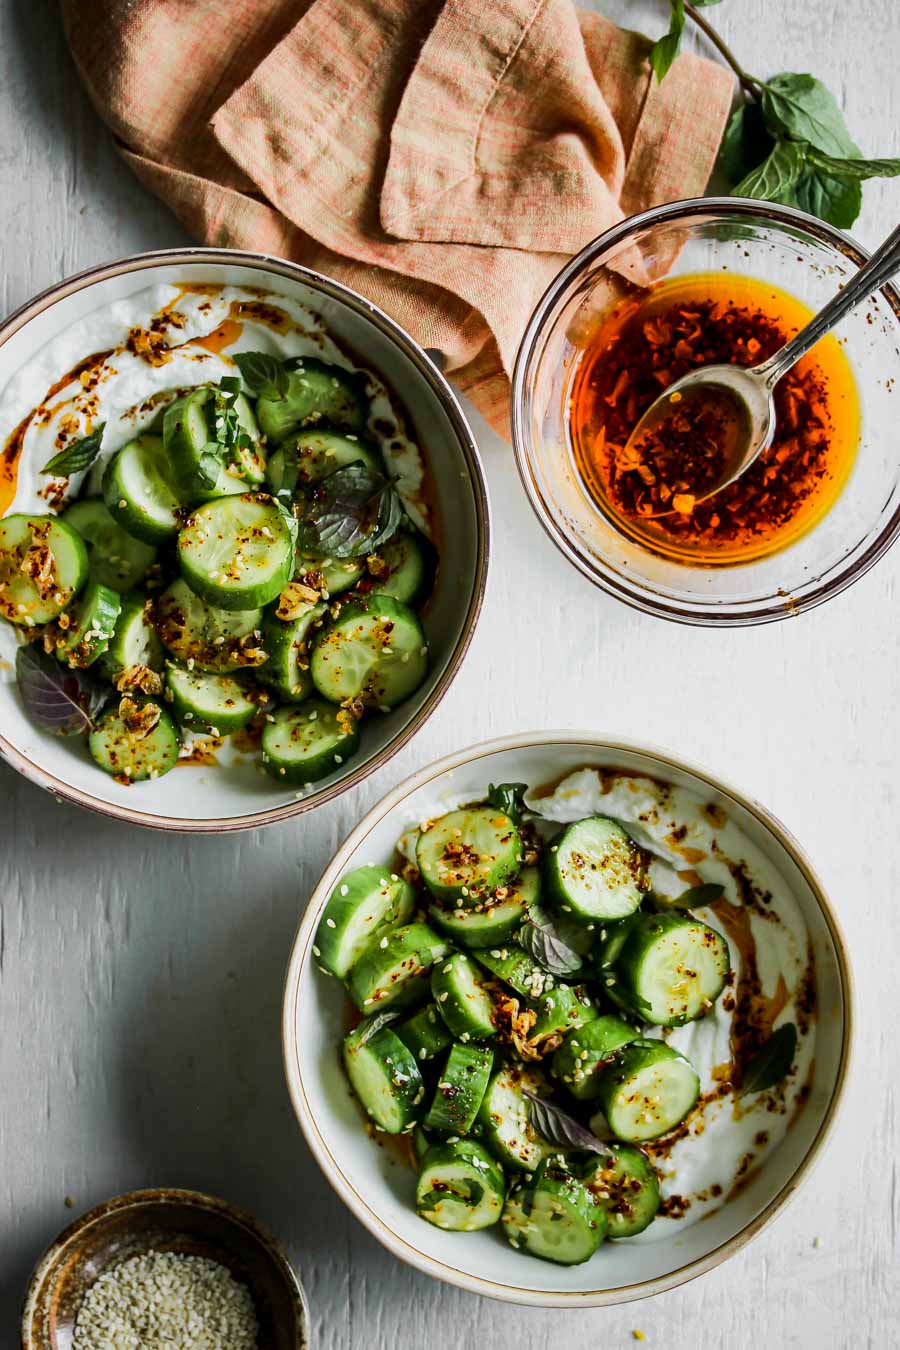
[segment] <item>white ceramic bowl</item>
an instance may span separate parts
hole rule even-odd
[[[439,519],[453,526],[441,531],[441,565],[435,592],[423,617],[433,656],[429,678],[412,697],[391,713],[364,721],[361,749],[342,771],[333,773],[302,798],[264,776],[250,760],[238,767],[183,766],[156,782],[122,786],[99,770],[75,738],[61,740],[41,731],[26,717],[10,670],[0,672],[0,755],[31,780],[59,796],[130,822],[173,830],[217,832],[256,827],[314,808],[362,780],[404,745],[426,721],[456,675],[474,631],[484,594],[489,546],[489,514],[483,474],[473,436],[452,390],[422,349],[387,315],[356,293],[310,270],[272,257],[221,249],[188,249],[137,255],[86,271],[64,281],[30,301],[0,326],[0,390],[35,353],[82,317],[152,284],[215,283],[260,287],[295,300],[321,315],[330,333],[380,375],[396,395],[427,460],[435,488]],[[1,444],[12,428],[0,428]]]
[[[818,1154],[831,1125],[845,1078],[851,1031],[851,988],[843,941],[821,885],[795,841],[773,816],[729,785],[661,751],[585,733],[549,732],[521,735],[476,746],[427,767],[393,790],[366,816],[340,848],[316,887],[298,930],[288,968],[283,1009],[283,1048],[288,1087],[303,1133],[324,1174],[356,1217],[394,1254],[425,1273],[481,1295],[539,1306],[594,1306],[624,1302],[662,1292],[712,1269],[757,1234],[795,1191]],[[818,980],[817,1042],[810,1098],[783,1140],[738,1194],[717,1211],[669,1239],[645,1244],[610,1244],[594,1261],[568,1268],[524,1257],[488,1230],[475,1234],[444,1233],[419,1219],[413,1208],[414,1173],[368,1137],[343,1075],[338,1048],[347,1026],[343,986],[318,974],[311,956],[312,939],[328,896],[343,873],[365,862],[389,861],[397,838],[410,823],[446,810],[446,799],[481,795],[489,782],[547,783],[584,766],[611,767],[644,773],[702,793],[704,801],[721,805],[780,872],[799,905],[811,935]]]

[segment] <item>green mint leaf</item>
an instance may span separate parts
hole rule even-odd
[[[793,140],[805,142],[827,154],[841,157],[858,155],[858,149],[852,140],[837,102],[825,85],[811,75],[785,72],[767,81],[762,85],[761,104],[767,128],[774,138],[785,136]]]
[[[39,472],[59,476],[69,476],[86,470],[92,466],[100,450],[102,437],[105,424],[99,424],[91,434],[73,443],[49,460]]]
[[[796,1025],[788,1022],[777,1029],[746,1068],[739,1095],[743,1096],[767,1090],[781,1083],[792,1067],[798,1040]]]
[[[108,690],[99,684],[85,671],[63,667],[37,645],[19,646],[16,655],[16,679],[26,712],[35,723],[55,735],[66,736],[92,730],[95,719],[107,698]]]
[[[288,375],[283,362],[278,358],[263,352],[235,353],[233,359],[238,368],[245,388],[251,396],[275,399],[283,397],[288,387]]]
[[[841,229],[849,229],[858,217],[862,204],[862,186],[860,180],[838,179],[809,168],[801,177],[794,190],[794,201],[790,203]]]
[[[841,180],[862,180],[878,177],[894,177],[900,175],[900,159],[867,159],[851,157],[833,157],[811,147],[807,153],[807,161],[821,172],[833,178]]]
[[[724,886],[718,883],[706,883],[690,888],[669,902],[670,907],[681,909],[693,909],[709,906],[724,895]]]
[[[782,201],[800,179],[805,164],[805,149],[801,144],[787,140],[778,140],[763,163],[748,173],[732,190],[732,195],[771,201]]]
[[[489,804],[510,817],[514,822],[518,823],[524,808],[524,794],[529,789],[526,783],[505,783],[497,785],[489,784],[487,799]]]
[[[361,462],[353,462],[330,474],[314,489],[299,521],[298,540],[300,549],[317,557],[347,558],[367,555],[394,535],[402,522],[403,510],[398,494],[387,479]]]
[[[771,152],[774,142],[766,128],[759,104],[754,102],[743,102],[732,114],[726,127],[720,151],[719,164],[724,174],[732,185],[737,184],[761,164]]]
[[[566,940],[567,935],[562,928],[541,912],[531,909],[518,934],[519,944],[543,969],[556,976],[572,975],[581,971],[584,963],[582,957]]]
[[[649,56],[651,66],[658,82],[662,82],[678,53],[685,24],[684,0],[670,0],[671,14],[669,31],[654,43]]]

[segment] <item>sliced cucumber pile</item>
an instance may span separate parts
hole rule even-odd
[[[109,685],[109,697],[165,698],[166,724],[144,744],[143,724],[132,707],[125,729],[136,745],[130,758],[111,722],[90,741],[98,766],[128,782],[165,773],[177,759],[178,735],[167,736],[168,723],[181,727],[188,761],[191,733],[233,736],[242,755],[259,746],[263,769],[294,796],[329,775],[341,776],[361,745],[360,721],[368,714],[390,712],[412,696],[429,674],[428,638],[415,607],[426,600],[437,573],[437,553],[408,516],[374,438],[378,426],[364,374],[312,357],[278,359],[262,353],[238,353],[233,374],[214,384],[160,391],[143,405],[147,415],[132,439],[108,456],[101,450],[83,484],[87,495],[66,503],[61,513],[0,518],[0,615],[60,662]],[[494,933],[511,928],[517,909],[511,904],[495,916]],[[149,755],[157,740],[176,752]]]
[[[645,889],[647,857],[620,823],[595,816],[555,829],[519,808],[508,791],[490,789],[489,800],[464,805],[419,824],[414,844],[417,867],[368,865],[346,875],[333,891],[320,917],[313,953],[321,970],[342,979],[371,1036],[359,1029],[346,1039],[345,1059],[356,1035],[375,1048],[346,1066],[352,1087],[379,1129],[409,1132],[419,1176],[414,1202],[420,1217],[439,1227],[462,1233],[497,1224],[514,1249],[565,1265],[587,1261],[605,1241],[634,1237],[652,1223],[662,1204],[660,1179],[642,1145],[668,1136],[690,1117],[699,1099],[700,1079],[687,1057],[648,1029],[673,1026],[707,1014],[729,980],[729,950],[723,936],[689,912],[665,910]],[[403,857],[411,856],[410,840],[403,836]]]

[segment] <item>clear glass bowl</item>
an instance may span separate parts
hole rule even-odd
[[[697,272],[743,274],[778,286],[817,311],[867,258],[866,252],[840,232],[812,217],[787,207],[735,198],[706,198],[666,204],[626,220],[587,246],[555,279],[536,308],[520,348],[513,379],[511,426],[519,473],[540,522],[566,557],[597,585],[640,610],[677,621],[706,626],[735,626],[770,622],[812,608],[848,587],[881,557],[900,532],[900,297],[893,285],[884,287],[841,323],[837,331],[856,378],[861,410],[861,441],[850,478],[834,505],[815,527],[786,548],[753,562],[729,567],[694,567],[666,560],[627,538],[603,515],[585,489],[574,465],[566,412],[584,338],[615,299],[609,268],[654,280]]]

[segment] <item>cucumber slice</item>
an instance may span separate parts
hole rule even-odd
[[[261,742],[263,763],[272,777],[293,784],[303,785],[317,781],[346,763],[358,749],[360,741],[358,726],[350,720],[339,721],[339,710],[321,700],[308,698],[301,706],[280,708],[274,715],[274,721],[266,723]]]
[[[263,610],[255,607],[247,611],[231,612],[215,609],[195,594],[183,579],[178,579],[162,594],[156,606],[156,628],[162,643],[180,662],[190,667],[192,663],[203,670],[222,673],[260,664],[258,658],[265,659],[262,643]]]
[[[435,967],[431,980],[431,991],[441,1015],[452,1034],[461,1040],[490,1038],[496,1034],[493,1002],[480,974],[478,966],[463,953],[454,953]]]
[[[509,816],[493,807],[474,807],[452,811],[437,820],[419,836],[416,849],[417,865],[428,888],[438,901],[451,905],[460,899],[463,907],[474,907],[514,875],[521,863],[522,843],[518,830]]]
[[[74,502],[66,508],[61,517],[64,522],[79,533],[87,546],[90,576],[96,581],[120,592],[127,592],[140,583],[156,559],[157,552],[154,547],[135,538],[117,524],[101,498],[86,498]]]
[[[647,1156],[640,1150],[628,1145],[616,1144],[610,1146],[615,1157],[612,1161],[606,1158],[594,1158],[581,1173],[580,1178],[587,1189],[606,1212],[608,1224],[607,1237],[612,1240],[635,1236],[646,1229],[654,1219],[660,1207],[660,1189],[658,1177]]]
[[[527,953],[517,945],[511,944],[505,947],[490,949],[478,949],[477,960],[501,980],[508,984],[520,995],[530,1000],[536,999],[555,988],[556,978],[547,972]]]
[[[187,669],[169,663],[166,675],[166,694],[177,721],[188,730],[211,732],[214,736],[227,735],[246,725],[258,710],[258,705],[248,697],[245,687],[234,677]]]
[[[258,399],[256,411],[260,429],[270,443],[277,445],[301,429],[319,425],[326,425],[339,431],[358,433],[364,430],[366,411],[360,378],[340,367],[328,364],[314,358],[296,358],[294,369],[289,370],[285,394],[264,394]]]
[[[597,815],[568,825],[545,856],[545,880],[548,896],[564,910],[586,921],[619,919],[635,911],[639,907],[646,885],[642,853],[624,829],[614,821]]]
[[[628,936],[632,924],[639,915],[636,913],[618,921],[609,921],[595,927],[597,938],[595,949],[595,965],[598,972],[598,977],[601,981],[614,965]]]
[[[103,476],[103,496],[107,507],[116,522],[130,535],[152,545],[164,543],[174,538],[178,532],[182,510],[185,504],[179,491],[160,436],[142,435],[125,445],[109,462]]]
[[[479,1120],[487,1146],[503,1165],[518,1171],[534,1172],[544,1158],[559,1152],[559,1148],[543,1139],[535,1130],[531,1122],[528,1098],[524,1094],[526,1090],[538,1096],[549,1097],[552,1091],[540,1071],[518,1064],[510,1064],[501,1068],[491,1078],[479,1112]]]
[[[583,1183],[560,1167],[552,1158],[541,1163],[532,1181],[521,1185],[509,1194],[502,1218],[503,1228],[511,1245],[534,1256],[564,1265],[585,1263],[597,1250],[607,1233],[607,1217],[604,1208],[598,1204]]]
[[[166,409],[163,419],[163,438],[166,452],[183,501],[191,505],[218,497],[243,493],[247,486],[234,463],[226,467],[222,458],[223,448],[214,443],[206,411],[213,392],[205,385],[178,398]]]
[[[451,1048],[424,1122],[425,1128],[447,1133],[468,1134],[475,1122],[489,1082],[493,1061],[493,1053],[490,1049],[456,1042]]]
[[[374,573],[376,580],[367,589],[367,594],[384,594],[410,605],[420,602],[431,588],[435,569],[434,549],[420,534],[403,530],[376,551],[381,566],[386,569],[386,575],[378,575],[381,569]]]
[[[607,992],[612,992],[643,1019],[655,1025],[677,1026],[704,1016],[722,992],[730,969],[729,951],[724,937],[714,929],[689,915],[670,913],[661,914],[641,913],[632,922],[612,972],[604,976]]]
[[[435,1140],[417,1123],[411,1134],[412,1148],[416,1166],[420,1167],[429,1149],[434,1146]]]
[[[428,669],[428,643],[418,617],[412,609],[386,596],[347,603],[336,619],[318,635],[313,647],[310,672],[318,692],[334,702],[341,703],[348,699],[361,699],[366,705],[388,710],[405,701],[425,679]]]
[[[520,879],[509,884],[507,898],[483,904],[476,908],[448,908],[435,904],[430,907],[429,915],[436,928],[455,941],[477,952],[484,948],[496,947],[512,939],[520,928],[527,911],[527,895],[538,892],[538,868],[525,868]]]
[[[537,1042],[560,1032],[567,1032],[587,1025],[598,1017],[598,1012],[585,987],[558,984],[540,997],[533,1006],[537,1014],[537,1020],[529,1034],[529,1041]]]
[[[310,604],[303,613],[291,620],[283,621],[278,618],[273,606],[267,611],[263,624],[262,643],[268,659],[257,671],[257,678],[277,691],[282,700],[293,703],[302,702],[312,691],[313,686],[309,672],[308,647],[310,639],[320,625],[327,608],[324,604]]]
[[[594,1100],[599,1094],[599,1071],[617,1051],[640,1037],[637,1030],[615,1015],[605,1014],[582,1027],[572,1030],[555,1053],[552,1062],[552,1071],[555,1077],[564,1083],[575,1098],[582,1101]]]
[[[163,670],[164,658],[162,645],[152,624],[150,613],[150,603],[145,595],[135,593],[122,597],[120,610],[113,633],[106,650],[100,658],[99,667],[105,677],[113,684],[126,669],[141,666],[157,672]]]
[[[356,869],[343,877],[331,894],[323,912],[314,938],[314,953],[320,965],[337,977],[344,978],[364,952],[382,939],[391,930],[408,921],[415,911],[416,899],[412,886],[384,866],[367,865]]]
[[[443,1019],[438,1012],[436,1004],[428,1003],[395,1029],[396,1033],[418,1061],[427,1061],[434,1058],[450,1045],[452,1038]]]
[[[159,777],[170,771],[176,765],[180,744],[178,734],[173,720],[165,709],[154,703],[159,712],[159,720],[148,734],[138,737],[131,733],[120,718],[117,706],[112,708],[101,719],[89,736],[89,751],[99,767],[119,780],[130,783]]]
[[[121,607],[121,601],[119,593],[92,580],[87,586],[74,607],[60,622],[69,622],[62,638],[56,645],[56,654],[59,659],[74,668],[88,668],[106,651],[115,630]]]
[[[362,463],[376,472],[385,472],[379,452],[355,435],[345,436],[326,430],[303,431],[280,446],[269,459],[266,478],[273,495],[292,500],[307,488],[313,486],[333,472],[352,463]]]
[[[248,494],[217,498],[198,507],[178,534],[177,553],[182,574],[192,589],[211,605],[221,609],[245,611],[266,604],[278,596],[293,575],[294,541],[284,513],[268,497]]]
[[[405,1006],[423,998],[429,988],[427,975],[434,963],[448,954],[448,944],[424,923],[412,923],[397,928],[383,937],[376,946],[367,948],[351,969],[348,984],[349,994],[358,1008],[366,1012],[394,1005]]]
[[[414,1122],[424,1095],[424,1085],[415,1059],[389,1027],[382,1027],[372,1032],[373,1018],[365,1020],[345,1038],[343,1054],[344,1065],[353,1090],[363,1108],[379,1128],[389,1134],[400,1134]]]
[[[31,627],[51,622],[59,616],[86,582],[89,568],[87,550],[79,534],[62,520],[52,516],[14,514],[0,520],[0,614],[11,623]]]
[[[479,1144],[469,1139],[435,1145],[423,1158],[416,1193],[416,1209],[421,1218],[445,1231],[472,1232],[489,1227],[501,1218],[505,1196],[505,1184],[502,1171],[487,1151]]]
[[[614,1063],[599,1074],[599,1102],[613,1135],[626,1142],[639,1143],[660,1137],[675,1128],[692,1110],[699,1096],[700,1084],[694,1068],[686,1058],[664,1042],[656,1040],[639,1040],[623,1048]]]
[[[316,558],[309,554],[298,552],[295,565],[295,577],[318,591],[325,597],[335,596],[342,593],[357,583],[366,572],[366,562],[364,558],[333,559],[329,558]]]

